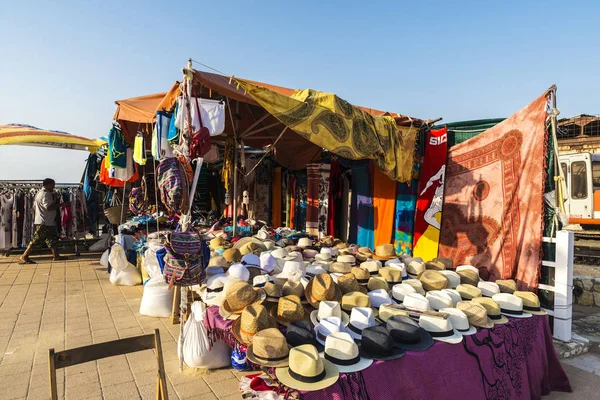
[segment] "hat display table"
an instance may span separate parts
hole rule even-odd
[[[420,352],[408,351],[404,357],[391,361],[376,361],[368,368],[359,372],[340,375],[339,381],[327,389],[302,393],[302,397],[306,400],[327,398],[337,400],[351,399],[356,400],[397,399],[401,398],[412,399],[525,399],[538,398],[553,391],[571,392],[570,384],[555,352],[547,316],[534,316],[522,320],[511,318],[507,324],[497,325],[491,329],[481,329],[474,335],[464,337],[462,343],[450,344],[437,341],[430,349]],[[238,344],[231,332],[232,321],[225,320],[219,315],[218,307],[209,307],[204,322],[209,336],[222,340],[233,348]]]

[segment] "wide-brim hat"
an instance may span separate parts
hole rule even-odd
[[[319,305],[319,307],[323,306],[340,310],[340,317],[343,326],[347,326],[349,322],[349,316],[346,312],[341,309],[341,305],[338,303],[333,307],[328,304],[332,303],[326,303],[322,304],[322,301]],[[319,325],[320,321],[319,314],[319,308],[310,313],[310,319],[314,326]],[[334,315],[327,315],[330,316],[336,316]]]
[[[212,250],[221,249],[227,249],[229,248],[233,245],[230,243],[225,239],[221,236],[214,238],[210,240],[209,244],[209,248]]]
[[[449,287],[450,283],[448,279],[443,274],[438,271],[434,270],[426,270],[418,275],[418,279],[420,280],[425,291],[442,290]]]
[[[493,295],[492,299],[497,302],[501,310],[501,313],[508,317],[517,318],[529,318],[533,315],[523,310],[523,299],[517,296],[511,294],[503,293]]]
[[[262,251],[266,251],[267,250],[262,240],[250,236],[248,237],[244,237],[239,239],[239,240],[234,243],[233,248],[239,249],[248,243],[254,243],[257,247],[262,249]]]
[[[386,322],[386,328],[390,333],[394,341],[394,346],[404,350],[415,351],[424,351],[431,347],[435,343],[430,333],[423,329],[418,324],[408,317],[402,316],[395,316],[390,318]],[[401,331],[407,329],[413,329],[417,335],[412,337],[410,341],[404,340],[401,339],[402,334],[395,331]]]
[[[226,250],[225,250],[222,255],[226,260],[229,263],[236,263],[240,261],[242,256],[238,248],[231,248]]]
[[[279,323],[287,327],[291,323],[300,320],[309,320],[309,315],[303,307],[299,297],[294,295],[280,297],[278,304],[270,309],[270,316],[275,319]]]
[[[508,322],[508,318],[500,312],[501,310],[497,302],[495,302],[492,298],[488,297],[479,297],[471,300],[472,302],[480,304],[486,308],[487,314],[494,324],[504,324]]]
[[[457,344],[463,341],[463,336],[455,329],[447,318],[443,318],[424,314],[419,317],[419,326],[430,333],[433,339],[433,340],[440,341],[451,344]],[[438,329],[444,329],[448,328],[447,330],[441,331]]]
[[[254,341],[247,347],[246,356],[251,363],[263,366],[275,368],[288,366],[289,362],[289,352],[292,347],[286,343],[284,337],[282,342],[276,337],[277,333],[282,336],[278,329],[272,328],[258,332],[255,336],[256,342]],[[255,351],[264,354],[264,356],[256,354]]]
[[[344,332],[340,332],[332,334],[327,337],[326,344],[323,353],[324,358],[334,364],[340,373],[351,373],[361,371],[369,367],[373,362],[373,360],[360,357],[359,349],[356,343],[348,333]]]
[[[309,280],[305,288],[305,296],[310,305],[318,309],[320,301],[324,300],[341,302],[342,297],[343,295],[338,285],[334,282],[332,277],[328,274],[320,274]]]
[[[227,291],[225,300],[223,302],[220,306],[219,311],[220,315],[225,319],[234,319],[238,318],[243,310],[248,306],[254,304],[262,304],[266,298],[266,294],[262,288],[255,288],[245,282],[234,282]],[[249,293],[247,289],[243,289],[245,294],[243,299],[235,299],[238,304],[239,302],[239,308],[232,307],[233,300],[232,296],[236,296],[239,290],[237,288],[241,284],[245,284],[255,292],[255,296],[252,298],[245,292]]]
[[[248,345],[252,342],[254,335],[260,331],[265,329],[277,327],[277,322],[271,317],[266,309],[262,305],[258,304],[259,305],[249,305],[243,312],[242,316],[233,321],[231,328],[231,332],[238,341],[243,344]]]
[[[523,311],[535,315],[547,315],[547,312],[541,308],[540,302],[538,296],[534,293],[526,291],[516,291],[512,294],[523,299]]]
[[[289,367],[276,368],[276,377],[282,384],[290,388],[303,391],[314,391],[324,389],[336,383],[339,378],[339,371],[335,365],[320,356],[316,347],[309,345],[305,345],[290,349],[289,360]],[[294,370],[295,367],[301,368],[305,370],[309,370],[316,367],[320,362],[322,365],[322,372],[309,376],[304,375]],[[315,359],[315,357],[320,359],[320,361]]]
[[[376,246],[375,252],[376,253],[371,256],[373,259],[380,260],[387,260],[392,259],[397,257],[397,255],[395,251],[394,246],[390,244],[384,244],[382,245]]]
[[[377,326],[364,329],[361,341],[359,341],[359,353],[361,357],[374,360],[389,361],[401,358],[405,355],[405,350],[396,347],[390,334],[384,326],[379,325]],[[383,346],[381,342],[386,342],[392,347]],[[375,352],[374,349],[380,349],[380,352]]]
[[[514,294],[515,291],[517,291],[517,286],[515,281],[511,279],[506,279],[508,280],[496,280],[495,283],[499,286],[501,293],[505,293]]]
[[[456,308],[464,312],[468,319],[470,325],[481,328],[486,328],[488,329],[493,328],[494,324],[492,320],[487,316],[487,311],[483,305],[470,301],[462,301],[457,304]]]
[[[444,308],[439,310],[440,313],[448,314],[453,326],[461,335],[466,336],[472,335],[477,333],[477,328],[469,323],[467,315],[462,311],[458,309],[454,308]],[[462,322],[466,322],[468,328],[464,329],[460,329],[460,328],[456,322],[457,319]]]

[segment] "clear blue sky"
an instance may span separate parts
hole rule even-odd
[[[301,1],[188,1],[184,2],[148,1],[22,1],[4,2],[1,8],[0,48],[0,123],[23,123],[93,137],[103,136],[110,126],[115,100],[167,90],[180,76],[180,69],[190,57],[230,74],[294,88],[310,88],[333,92],[355,104],[426,118],[444,117],[446,121],[508,116],[534,99],[552,84],[557,84],[561,116],[600,112],[600,103],[595,97],[600,91],[600,30],[597,19],[600,3],[591,1],[515,1],[493,2],[469,1]],[[5,146],[0,147],[0,179],[34,179],[51,176],[61,181],[79,181],[86,153]]]

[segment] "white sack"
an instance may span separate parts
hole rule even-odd
[[[134,286],[142,283],[142,277],[140,272],[135,266],[128,262],[122,246],[117,243],[111,247],[111,251],[109,257],[109,261],[111,265],[110,282],[115,285],[124,286]]]

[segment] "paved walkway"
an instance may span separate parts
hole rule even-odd
[[[47,399],[49,394],[47,356],[49,347],[60,350],[153,332],[156,327],[160,330],[168,382],[169,398],[174,399],[240,399],[238,384],[239,375],[231,370],[221,370],[198,376],[191,376],[178,372],[176,343],[179,333],[179,325],[171,325],[169,320],[142,316],[138,313],[143,287],[119,287],[111,285],[104,268],[99,265],[97,256],[54,263],[49,258],[41,259],[37,265],[20,266],[15,255],[7,258],[0,256],[0,399]],[[155,397],[155,358],[151,350],[125,356],[113,357],[60,370],[58,374],[59,393],[69,399],[150,399]],[[575,359],[564,365],[575,392],[571,394],[555,393],[548,398],[595,399],[600,391],[600,377],[594,374],[598,355],[592,353],[579,363]]]

